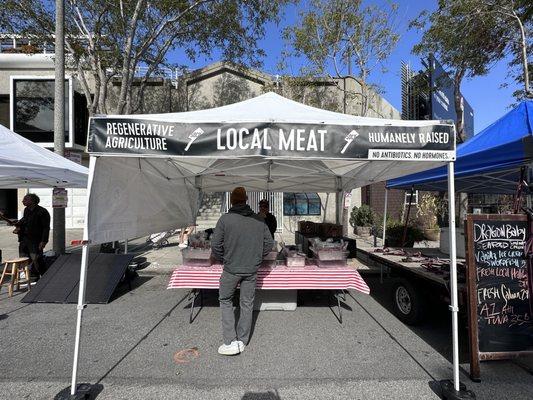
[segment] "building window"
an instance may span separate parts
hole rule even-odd
[[[54,100],[55,96],[53,79],[14,79],[13,84],[13,130],[22,136],[34,142],[41,143],[54,143]],[[67,79],[65,82],[65,110],[64,114],[65,122],[65,142],[69,142],[69,83]]]
[[[283,211],[284,215],[288,216],[301,215],[321,215],[321,202],[320,198],[317,193],[283,193]]]
[[[89,113],[87,107],[87,101],[85,96],[75,91],[74,94],[74,134],[75,144],[85,147],[87,143],[87,134],[89,117]]]
[[[417,205],[418,203],[418,190],[413,191],[415,192],[407,191],[405,193],[405,205],[409,205],[410,202],[411,204],[412,205]]]
[[[0,124],[8,128],[9,128],[10,124],[9,107],[9,95],[0,95]]]

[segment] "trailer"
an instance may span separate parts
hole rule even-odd
[[[446,255],[440,253],[438,249],[428,248],[393,249],[388,253],[379,247],[358,248],[357,247],[357,259],[375,270],[379,270],[381,283],[385,279],[394,279],[391,294],[394,314],[403,322],[410,325],[415,325],[423,322],[432,305],[438,300],[450,305],[450,284],[449,273],[441,266],[446,265]],[[458,300],[462,310],[466,309],[467,298],[466,282],[459,272],[458,285]],[[457,258],[457,266],[464,265],[465,260]]]

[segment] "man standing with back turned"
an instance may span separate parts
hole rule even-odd
[[[220,218],[216,225],[211,244],[213,257],[223,261],[224,267],[220,280],[219,295],[224,343],[218,349],[219,354],[226,355],[235,355],[241,353],[248,343],[252,321],[257,271],[264,256],[272,250],[273,240],[269,230],[262,218],[255,214],[251,208],[246,204],[247,196],[244,187],[237,187],[232,191],[230,199],[232,206],[227,213]],[[240,282],[240,314],[236,330],[235,327],[235,317],[233,309],[233,299],[236,288]]]

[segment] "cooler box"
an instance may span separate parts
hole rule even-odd
[[[263,311],[267,310],[290,311],[294,311],[297,306],[297,290],[269,290],[257,289],[255,293],[254,310],[258,310]]]

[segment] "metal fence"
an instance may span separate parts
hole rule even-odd
[[[283,192],[247,192],[248,198],[247,204],[257,213],[259,208],[259,200],[265,199],[269,200],[269,204],[270,212],[276,217],[277,223],[277,232],[283,232]],[[230,207],[230,192],[226,192],[225,194],[222,212],[227,212]]]

